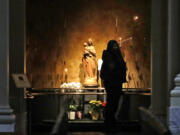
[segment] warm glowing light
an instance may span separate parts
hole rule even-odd
[[[122,38],[122,37],[119,37],[118,41],[119,39],[119,45],[121,48]]]
[[[133,19],[135,21],[136,21],[140,18],[138,16],[134,16]]]
[[[98,69],[100,72],[101,68],[103,61],[102,59],[98,59]]]
[[[64,71],[65,71],[66,74],[68,71],[68,69],[66,67]]]
[[[66,68],[64,69],[65,73],[65,81],[67,84],[68,80],[68,69]]]

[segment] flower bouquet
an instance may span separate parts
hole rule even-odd
[[[103,102],[99,100],[92,100],[88,103],[90,104],[89,112],[91,116],[92,119],[94,120],[98,120],[101,113],[106,105],[106,102]]]

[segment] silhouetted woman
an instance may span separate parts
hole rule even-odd
[[[119,101],[122,94],[122,83],[126,82],[126,64],[124,60],[123,59],[119,46],[118,42],[114,40],[111,40],[108,42],[107,49],[103,51],[102,58],[103,62],[101,70],[100,76],[103,81],[105,89],[107,93],[107,104],[105,110],[105,126],[107,126],[107,128],[111,128],[111,129],[115,126],[116,120],[115,121],[115,116],[118,106]]]

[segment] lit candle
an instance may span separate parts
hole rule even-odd
[[[68,73],[68,69],[66,67],[64,71],[65,71],[65,82],[67,82],[67,79],[68,75],[67,77]]]
[[[103,60],[102,59],[98,59],[98,66],[97,77],[97,81],[99,84],[100,76],[100,71],[102,66]],[[100,87],[102,87],[102,83],[100,81]]]
[[[122,37],[119,37],[120,44],[119,48],[120,47],[122,46],[121,42],[122,44]]]
[[[103,61],[102,59],[98,59],[98,69],[100,72],[101,68]]]

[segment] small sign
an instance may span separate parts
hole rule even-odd
[[[13,79],[17,88],[31,88],[31,85],[26,75],[24,74],[12,74]]]

